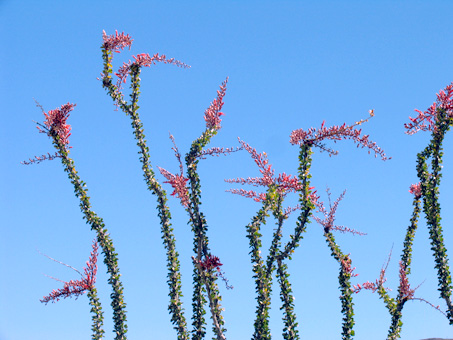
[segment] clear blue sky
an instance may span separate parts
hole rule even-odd
[[[104,218],[119,255],[128,313],[129,339],[175,339],[169,317],[164,250],[153,196],[146,190],[128,117],[115,109],[97,78],[102,70],[101,45],[102,32],[126,31],[134,40],[131,50],[115,56],[114,69],[137,53],[163,53],[193,66],[188,70],[162,64],[142,71],[141,113],[154,164],[173,172],[179,171],[167,133],[173,134],[182,153],[204,128],[203,115],[221,82],[229,75],[222,128],[210,146],[236,147],[238,136],[260,151],[266,151],[276,171],[297,174],[297,148],[287,142],[293,129],[347,123],[367,117],[367,111],[374,108],[376,116],[362,128],[394,159],[384,163],[346,141],[336,145],[341,154],[331,158],[316,151],[312,165],[313,183],[321,194],[329,185],[335,198],[345,189],[349,190],[337,213],[337,223],[366,232],[367,236],[337,235],[342,251],[350,254],[358,276],[353,283],[375,280],[393,245],[393,255],[388,271],[388,286],[396,290],[398,282],[398,263],[404,236],[412,210],[409,185],[416,182],[415,156],[429,141],[428,133],[405,136],[403,126],[415,108],[425,110],[435,99],[435,94],[453,81],[452,1],[443,1],[133,1],[4,1],[0,1],[1,51],[1,165],[0,310],[0,340],[22,340],[87,339],[91,336],[88,299],[66,300],[44,306],[39,299],[61,285],[42,274],[68,280],[77,278],[76,273],[40,255],[36,249],[82,270],[89,255],[93,234],[83,220],[71,185],[58,160],[31,166],[21,166],[20,161],[52,151],[51,140],[36,131],[34,122],[44,118],[32,99],[36,98],[48,111],[68,102],[78,104],[68,121],[72,125],[71,154],[82,179],[87,182],[94,211]],[[231,187],[224,179],[259,175],[258,170],[246,152],[205,160],[199,167],[212,252],[219,256],[234,290],[222,289],[228,339],[249,339],[253,331],[255,296],[245,228],[260,205],[250,200],[224,192]],[[340,339],[341,325],[337,264],[330,254],[318,225],[312,223],[289,265],[295,297],[300,333],[303,339]],[[417,301],[405,304],[402,339],[413,340],[431,337],[453,337],[453,329],[439,312]],[[391,319],[378,295],[365,291],[355,296],[356,340],[383,340]],[[437,279],[425,224],[422,220],[415,240],[412,285],[423,283],[415,295],[445,307],[438,298]],[[191,269],[192,237],[185,213],[176,200],[170,201],[181,260],[187,317],[191,309]],[[453,265],[453,196],[453,138],[450,134],[445,141],[445,172],[441,189],[445,242]],[[97,284],[106,314],[106,339],[113,339],[105,266],[100,265]],[[280,301],[275,287],[271,328],[275,339],[281,339]],[[272,234],[273,224],[270,220],[263,234]],[[286,226],[287,235],[294,225],[292,218]]]

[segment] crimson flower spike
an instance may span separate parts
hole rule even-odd
[[[290,192],[296,192],[302,189],[302,185],[297,177],[294,177],[285,173],[280,174],[276,177],[273,169],[267,158],[267,154],[265,152],[259,153],[248,144],[238,138],[239,141],[243,148],[248,151],[259,168],[262,177],[229,179],[224,181],[228,183],[238,183],[243,185],[247,184],[258,187],[262,186],[266,187],[275,186],[277,190],[280,194],[285,195]],[[241,195],[245,197],[252,198],[257,202],[263,201],[266,197],[266,194],[253,191],[247,191],[243,189],[231,189],[226,191],[229,192]]]
[[[361,129],[356,128],[367,121],[374,116],[374,110],[370,110],[368,118],[356,122],[352,125],[348,126],[344,124],[340,126],[334,126],[327,128],[324,126],[325,122],[324,120],[320,129],[311,128],[306,131],[302,129],[293,130],[290,136],[290,143],[293,145],[311,145],[319,147],[322,150],[328,152],[330,156],[339,154],[337,153],[339,152],[325,146],[322,142],[324,140],[332,140],[335,142],[344,139],[352,139],[357,145],[357,147],[367,148],[369,149],[368,154],[372,151],[375,153],[375,157],[380,156],[382,160],[386,160],[391,159],[391,157],[387,158],[384,152],[376,143],[369,140],[369,135],[362,135]]]
[[[113,51],[118,53],[126,47],[130,49],[133,39],[127,34],[126,36],[123,32],[119,34],[116,30],[114,35],[107,35],[105,31],[103,29],[103,38],[104,48],[107,50]]]
[[[220,259],[216,256],[210,254],[206,256],[205,256],[204,260],[198,261],[193,256],[192,259],[194,262],[199,264],[200,268],[208,272],[214,269],[216,269],[216,276],[220,278],[224,281],[225,284],[227,289],[233,289],[234,287],[230,285],[229,284],[229,280],[225,277],[225,273],[221,271],[220,267],[224,265],[220,262]]]
[[[413,194],[416,198],[420,198],[422,193],[421,188],[421,184],[420,182],[416,184],[412,184],[410,187],[409,193]]]
[[[448,117],[453,118],[453,82],[443,90],[439,91],[436,102],[431,105],[427,110],[423,112],[419,110],[415,110],[418,114],[416,118],[409,117],[410,123],[403,124],[406,129],[406,134],[412,135],[420,131],[432,131],[437,120],[437,116],[438,110],[445,110]]]
[[[387,291],[388,291],[392,290],[386,287],[383,287],[383,285],[387,280],[385,276],[388,266],[389,265],[392,253],[392,249],[388,256],[388,258],[386,263],[381,269],[379,279],[376,279],[375,282],[370,282],[368,281],[362,284],[354,285],[353,287],[353,291],[354,293],[358,293],[363,289],[367,290],[371,290],[373,293],[379,290],[380,287],[382,287]]]
[[[70,113],[76,105],[68,103],[63,105],[59,108],[57,108],[46,113],[41,105],[37,101],[36,104],[42,111],[45,117],[43,124],[37,122],[37,128],[40,133],[46,133],[50,137],[58,136],[61,142],[65,145],[69,145],[69,138],[71,134],[71,126],[68,124],[66,122],[70,115]],[[45,160],[52,160],[56,158],[60,158],[62,156],[59,153],[55,152],[55,154],[48,153],[41,156],[36,156],[33,158],[29,158],[29,161],[22,161],[21,163],[25,165],[37,164]],[[68,148],[73,148],[69,146]]]
[[[63,281],[64,285],[63,288],[57,290],[53,290],[49,295],[45,296],[40,301],[46,304],[50,302],[54,303],[62,298],[72,297],[73,296],[77,299],[81,295],[88,291],[92,290],[96,281],[97,267],[98,245],[96,241],[93,240],[92,251],[84,269],[84,275],[75,269],[67,265],[69,267],[81,274],[82,278],[78,280],[71,280],[68,282]],[[55,261],[65,265],[64,263],[55,260]],[[57,279],[55,280],[62,281]]]
[[[217,256],[209,255],[207,256],[206,256],[204,260],[200,262],[200,265],[202,269],[209,271],[215,268],[218,270],[216,271],[220,271],[220,266],[224,265],[222,264]]]
[[[189,195],[188,190],[186,184],[188,180],[182,173],[179,175],[175,175],[164,169],[158,166],[160,173],[168,180],[164,182],[170,184],[174,190],[171,195],[179,198],[182,204],[186,209],[189,205]]]
[[[40,133],[46,133],[50,137],[56,133],[60,139],[62,143],[66,145],[69,144],[69,139],[71,128],[70,124],[65,124],[70,115],[70,112],[75,108],[76,104],[67,103],[56,109],[48,112],[43,111],[45,118],[44,124],[39,124],[39,122],[37,127]]]
[[[163,183],[167,183],[172,186],[174,190],[171,195],[174,196],[176,195],[181,201],[181,205],[188,209],[189,203],[189,193],[186,184],[188,182],[188,178],[185,177],[183,171],[184,171],[181,159],[181,155],[176,145],[174,137],[170,134],[170,138],[173,144],[172,150],[175,152],[175,156],[179,163],[180,171],[180,175],[175,175],[164,169],[158,166],[160,173],[168,180]]]
[[[217,96],[206,110],[204,116],[205,122],[206,120],[206,125],[207,129],[211,129],[218,130],[221,128],[221,119],[220,117],[225,114],[221,110],[224,104],[223,99],[225,95],[226,91],[226,87],[228,80],[228,76],[225,81],[221,84],[220,88],[217,92]]]
[[[126,62],[121,66],[115,74],[118,78],[117,83],[117,87],[120,89],[122,83],[126,83],[126,79],[131,72],[132,65],[137,65],[140,67],[150,67],[151,65],[155,65],[159,62],[166,64],[172,64],[184,68],[190,68],[190,66],[184,63],[173,58],[168,58],[164,55],[154,54],[152,57],[151,55],[144,53],[133,56],[134,60],[133,63],[130,59],[126,64]]]

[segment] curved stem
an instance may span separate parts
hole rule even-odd
[[[123,295],[123,287],[120,278],[120,274],[118,264],[118,260],[113,243],[103,222],[102,218],[98,217],[91,209],[91,206],[85,183],[81,180],[75,169],[74,162],[69,156],[69,152],[61,141],[57,133],[51,130],[50,133],[53,139],[53,143],[61,156],[61,159],[69,178],[74,186],[75,195],[79,198],[81,211],[82,211],[87,222],[97,234],[97,240],[101,247],[104,255],[104,262],[107,266],[107,270],[110,275],[108,281],[114,291],[111,295],[112,300],[111,305],[113,309],[114,330],[116,334],[115,340],[126,340],[127,325],[126,324],[126,313]]]
[[[103,86],[107,89],[109,94],[112,98],[126,114],[130,116],[134,135],[138,145],[143,174],[148,188],[157,198],[157,203],[158,215],[160,219],[162,237],[167,257],[168,280],[170,301],[168,308],[171,315],[171,319],[178,336],[178,340],[188,340],[187,324],[184,315],[184,311],[181,299],[182,295],[179,255],[176,249],[176,242],[171,223],[171,215],[167,203],[166,193],[155,178],[155,174],[151,165],[149,151],[144,133],[143,125],[140,120],[138,112],[138,101],[140,93],[140,67],[135,64],[131,65],[131,103],[130,105],[125,102],[122,95],[111,81],[112,67],[112,52],[108,50],[103,49],[104,69]]]
[[[444,109],[438,109],[438,113],[430,144],[421,152],[417,156],[417,172],[420,180],[423,199],[423,208],[429,228],[432,249],[435,260],[435,267],[438,272],[438,283],[441,297],[445,300],[448,308],[447,314],[450,324],[453,324],[453,304],[451,299],[451,295],[453,290],[452,283],[451,274],[448,263],[448,259],[442,233],[439,198],[439,186],[441,177],[442,151],[442,143],[446,134],[453,122],[453,120]],[[429,173],[426,161],[431,156],[431,173]]]

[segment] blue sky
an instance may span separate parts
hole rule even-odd
[[[312,183],[325,200],[324,189],[330,187],[334,197],[348,189],[337,213],[337,223],[366,232],[367,236],[337,235],[342,251],[350,254],[358,276],[353,284],[375,280],[393,245],[393,257],[388,269],[388,286],[396,290],[398,282],[398,262],[411,212],[410,184],[417,182],[415,167],[416,154],[430,141],[427,133],[405,136],[403,126],[415,108],[425,110],[435,99],[435,94],[453,81],[451,23],[453,3],[449,1],[229,1],[158,2],[154,1],[4,1],[0,2],[0,24],[3,40],[0,86],[2,95],[1,206],[2,216],[0,302],[0,340],[89,339],[91,332],[89,306],[86,296],[43,306],[38,300],[61,285],[43,274],[66,280],[77,279],[76,273],[40,255],[36,249],[81,270],[88,259],[93,234],[82,218],[73,189],[58,160],[31,166],[21,166],[20,161],[52,151],[51,140],[36,131],[34,121],[44,120],[32,98],[36,98],[47,111],[69,102],[78,104],[68,121],[72,126],[71,155],[90,192],[93,209],[104,219],[118,251],[128,313],[129,339],[175,339],[169,319],[164,248],[161,242],[154,197],[146,190],[128,117],[116,110],[97,79],[102,69],[101,46],[102,30],[110,34],[116,30],[130,34],[134,40],[132,49],[115,56],[114,69],[137,53],[162,53],[193,66],[188,70],[162,64],[143,70],[140,106],[153,163],[175,173],[179,169],[167,135],[171,132],[183,154],[204,129],[203,115],[222,81],[229,75],[222,128],[210,146],[236,147],[238,136],[260,151],[265,151],[277,172],[297,174],[297,148],[288,143],[291,130],[329,125],[349,124],[367,116],[368,110],[374,109],[376,116],[362,128],[393,159],[384,163],[346,141],[334,145],[340,152],[335,158],[316,150],[312,168]],[[246,152],[204,160],[199,167],[203,193],[203,210],[208,220],[211,249],[219,258],[234,290],[222,289],[228,339],[249,339],[253,331],[255,297],[245,229],[260,204],[224,191],[232,187],[223,179],[259,176],[258,169]],[[340,339],[341,319],[338,284],[338,265],[330,255],[319,226],[312,223],[289,265],[302,339]],[[434,337],[453,337],[453,329],[439,312],[420,302],[408,302],[404,309],[402,339],[413,340]],[[379,340],[385,337],[391,319],[378,295],[365,291],[355,296],[356,339]],[[426,226],[422,220],[415,239],[413,268],[410,281],[414,287],[423,282],[415,295],[441,305]],[[190,317],[192,236],[184,210],[175,199],[170,202],[182,267],[186,311]],[[446,246],[453,252],[452,212],[453,162],[452,137],[445,139],[444,175],[441,190]],[[106,339],[113,339],[105,266],[100,265],[97,284],[106,314]],[[275,339],[281,339],[280,302],[276,287],[273,299],[271,328]],[[273,223],[270,219],[264,231],[266,244],[272,233]],[[294,218],[287,222],[286,236],[294,226]]]

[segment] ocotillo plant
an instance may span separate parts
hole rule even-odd
[[[324,220],[315,217],[316,221],[323,226],[324,234],[332,255],[340,265],[339,281],[341,293],[342,313],[344,313],[342,339],[352,339],[354,332],[352,293],[350,278],[354,276],[350,256],[342,253],[332,234],[333,229],[345,232],[359,233],[352,229],[334,225],[335,213],[342,195],[327,212],[319,198],[310,186],[312,156],[312,147],[316,146],[332,155],[338,154],[323,143],[324,140],[334,140],[351,139],[359,146],[366,148],[378,155],[384,160],[388,159],[381,149],[357,128],[375,114],[370,110],[370,117],[360,121],[350,126],[345,125],[326,128],[323,123],[319,130],[312,128],[307,131],[299,129],[292,132],[290,138],[291,144],[300,146],[299,163],[299,178],[283,173],[275,177],[273,167],[269,164],[266,153],[258,154],[256,150],[240,140],[241,144],[251,155],[258,167],[262,177],[227,180],[227,182],[267,187],[267,193],[261,193],[239,189],[231,189],[230,192],[251,198],[258,202],[263,202],[261,208],[246,228],[251,250],[252,262],[257,294],[257,302],[255,328],[253,339],[272,339],[269,327],[269,313],[272,285],[273,270],[277,269],[277,278],[279,282],[281,299],[283,304],[281,308],[284,312],[284,321],[283,338],[288,339],[299,339],[292,292],[285,260],[291,260],[291,255],[299,245],[313,211],[317,207],[325,216]],[[270,210],[277,221],[277,228],[273,236],[266,263],[262,258],[261,225],[266,223],[266,218]],[[282,246],[281,242],[283,223],[293,210],[300,210],[300,214],[289,242]],[[283,209],[282,204],[285,197],[290,192],[299,192],[299,205],[294,208]]]
[[[174,190],[173,195],[177,195],[189,215],[189,222],[194,233],[194,254],[193,260],[194,266],[193,279],[194,285],[193,304],[193,322],[192,339],[202,339],[205,335],[206,322],[204,318],[205,311],[206,297],[209,301],[209,307],[213,324],[213,330],[218,339],[225,339],[225,328],[220,304],[221,298],[216,282],[217,276],[214,272],[214,268],[220,268],[218,263],[211,263],[213,256],[210,252],[207,231],[207,222],[199,207],[201,196],[200,180],[197,171],[198,160],[208,155],[214,155],[231,152],[231,149],[204,149],[211,139],[220,129],[223,101],[226,91],[227,79],[220,87],[217,96],[205,112],[206,129],[192,144],[189,152],[185,158],[187,170],[187,177],[184,176],[181,157],[175,143],[174,150],[179,163],[181,171],[179,175],[174,175],[161,168],[159,169]],[[112,51],[124,48],[131,45],[132,40],[123,34],[107,35],[104,31],[102,48],[104,64],[104,70],[102,76],[103,85],[116,104],[132,119],[133,132],[139,147],[140,159],[148,187],[158,198],[158,208],[161,221],[164,243],[167,253],[169,284],[171,300],[169,308],[179,339],[188,339],[188,333],[181,300],[180,275],[178,254],[175,249],[175,242],[173,232],[170,226],[171,215],[166,204],[166,193],[157,180],[151,166],[150,157],[142,123],[140,121],[137,104],[140,93],[140,73],[142,67],[153,65],[157,62],[162,62],[187,67],[187,65],[173,59],[168,59],[164,56],[141,54],[134,56],[135,61],[126,63],[117,71],[118,83],[114,85],[111,78],[112,70]],[[131,86],[130,103],[125,102],[120,85],[127,80],[127,75],[131,75]]]
[[[64,265],[76,271],[83,278],[78,280],[72,280],[65,282],[51,277],[51,278],[64,283],[63,289],[53,290],[49,295],[45,296],[40,301],[46,304],[50,302],[54,303],[62,298],[74,297],[77,299],[78,296],[82,295],[86,292],[92,307],[91,312],[93,313],[92,320],[92,328],[93,334],[91,338],[97,340],[102,338],[104,333],[103,326],[103,314],[101,304],[97,294],[97,290],[95,286],[97,270],[98,245],[96,241],[93,240],[92,251],[84,269],[84,274],[71,266],[56,260],[46,255],[45,256],[54,261]]]
[[[448,319],[450,324],[453,324],[453,308],[451,298],[453,289],[445,244],[443,240],[440,214],[439,191],[442,165],[442,143],[446,134],[453,122],[453,83],[437,94],[437,101],[424,112],[416,110],[419,115],[415,118],[409,117],[410,123],[405,124],[406,133],[411,135],[419,131],[432,131],[431,140],[427,147],[417,155],[417,164],[416,168],[420,183],[410,185],[409,192],[414,195],[413,204],[414,208],[406,234],[399,266],[399,276],[400,280],[396,298],[391,298],[387,290],[383,285],[386,280],[385,275],[388,263],[382,268],[379,279],[374,282],[368,282],[354,287],[356,292],[362,289],[368,289],[378,293],[383,300],[392,318],[387,339],[391,340],[400,338],[402,323],[402,313],[405,303],[410,300],[419,300],[427,303],[445,315]],[[429,231],[435,264],[438,274],[439,296],[445,300],[447,307],[446,312],[422,298],[414,297],[416,288],[412,289],[409,283],[408,276],[411,272],[413,242],[417,228],[422,203]],[[431,169],[428,168],[427,161],[431,157]]]
[[[69,142],[71,127],[67,122],[71,112],[76,105],[68,103],[46,113],[41,105],[37,104],[41,109],[45,117],[44,124],[38,123],[37,127],[40,133],[44,133],[51,137],[53,144],[57,151],[54,155],[43,155],[22,163],[27,164],[38,163],[46,159],[50,159],[60,158],[68,177],[73,185],[75,194],[80,201],[80,208],[83,214],[83,217],[96,233],[97,242],[101,245],[101,248],[104,255],[104,262],[110,275],[108,281],[112,287],[111,304],[113,310],[114,330],[116,336],[115,340],[125,340],[127,330],[125,304],[123,296],[123,287],[120,278],[117,255],[111,239],[102,219],[95,214],[91,209],[90,198],[87,193],[86,183],[82,181],[76,171],[74,162],[69,156],[70,149]],[[92,338],[96,338],[94,334]]]
[[[239,138],[240,148],[206,148],[221,128],[224,100],[228,78],[221,84],[216,97],[204,112],[205,128],[192,143],[183,161],[174,137],[170,135],[174,153],[179,164],[179,173],[174,174],[158,166],[165,184],[169,184],[188,215],[193,234],[193,255],[191,259],[193,267],[192,326],[189,330],[182,298],[181,266],[165,190],[153,170],[150,153],[139,114],[140,76],[142,69],[160,62],[188,68],[184,63],[162,55],[138,54],[113,73],[113,54],[133,45],[131,37],[123,33],[108,35],[104,32],[101,47],[103,63],[102,85],[117,107],[130,117],[134,137],[139,150],[141,168],[147,187],[156,198],[163,242],[166,253],[167,278],[170,299],[168,310],[178,340],[200,340],[206,337],[207,321],[204,314],[210,314],[214,339],[226,339],[226,329],[222,311],[218,277],[222,279],[229,289],[228,281],[221,270],[222,262],[210,248],[207,219],[201,209],[201,181],[198,170],[199,161],[209,156],[225,155],[243,149],[249,153],[259,169],[261,176],[226,180],[226,182],[265,188],[263,192],[235,188],[228,191],[253,199],[262,205],[246,227],[246,234],[249,241],[252,269],[257,299],[252,340],[271,340],[270,321],[270,310],[274,278],[277,279],[284,326],[282,333],[284,339],[300,339],[302,333],[294,311],[295,301],[290,280],[289,267],[292,256],[301,243],[304,233],[313,219],[320,225],[331,254],[339,266],[339,281],[341,309],[343,316],[342,339],[352,339],[354,335],[353,294],[365,289],[377,292],[384,301],[391,316],[388,339],[395,339],[400,336],[404,303],[410,300],[423,300],[414,296],[415,289],[410,286],[408,276],[411,272],[412,246],[422,205],[430,232],[431,243],[438,275],[440,295],[447,304],[446,316],[453,325],[452,287],[451,276],[440,221],[439,189],[442,158],[442,143],[446,133],[453,123],[453,84],[440,92],[437,102],[406,125],[409,135],[418,131],[433,131],[430,143],[417,157],[417,172],[420,182],[411,186],[410,191],[414,196],[414,209],[406,235],[399,270],[400,281],[397,296],[392,299],[384,286],[387,262],[376,281],[352,286],[351,279],[356,276],[350,255],[343,252],[334,237],[334,231],[362,234],[353,229],[335,224],[335,215],[345,191],[332,203],[329,190],[327,194],[329,206],[325,205],[310,184],[313,147],[317,147],[331,156],[338,153],[324,143],[330,140],[337,141],[348,139],[384,160],[388,159],[383,150],[362,133],[360,126],[374,116],[374,110],[369,111],[370,117],[350,125],[326,127],[324,121],[319,129],[295,129],[290,136],[290,143],[299,147],[298,175],[294,176],[284,173],[276,175],[265,153],[260,153]],[[45,116],[44,124],[38,123],[38,130],[50,136],[57,151],[23,162],[28,164],[60,158],[79,200],[83,216],[96,234],[93,251],[81,279],[65,282],[62,288],[43,298],[44,303],[88,292],[93,315],[93,339],[101,339],[105,333],[102,327],[103,315],[95,286],[97,243],[101,248],[109,277],[108,281],[112,288],[111,292],[115,339],[126,339],[126,313],[117,255],[103,220],[92,211],[85,183],[78,176],[73,160],[69,157],[71,128],[67,120],[75,105],[69,103],[47,113],[38,103]],[[264,258],[262,239],[264,226],[270,214],[276,219],[276,228]],[[283,241],[284,225],[290,214],[298,212],[298,217],[287,242]],[[299,195],[299,204],[294,207],[284,207],[285,198],[292,193]],[[129,100],[123,93],[122,85],[130,81]],[[427,162],[431,158],[431,167]]]

